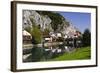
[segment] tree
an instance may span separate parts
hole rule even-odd
[[[41,43],[42,37],[42,33],[40,29],[39,30],[38,26],[33,25],[31,32],[32,38],[32,43],[35,44]]]
[[[34,22],[34,17],[32,16],[29,17],[31,24],[32,22],[32,27],[27,27],[24,29],[32,35],[32,43],[35,44],[41,43],[42,37],[42,33],[40,29],[40,25],[36,25],[35,20]]]
[[[32,43],[35,44],[41,43],[42,37],[42,33],[40,29],[37,27],[39,26],[33,25],[32,28],[28,27],[24,29],[32,35]]]
[[[91,34],[89,30],[90,29],[85,29],[84,34],[83,32],[83,36],[82,43],[83,41],[83,46],[91,46]]]

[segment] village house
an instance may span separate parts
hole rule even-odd
[[[32,37],[30,33],[25,30],[22,31],[23,39],[23,44],[31,44],[32,42]]]

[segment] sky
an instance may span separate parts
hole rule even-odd
[[[80,12],[82,13],[78,12],[59,12],[66,20],[72,23],[72,25],[73,25],[77,28],[78,28],[80,32],[81,30],[82,34],[87,27],[91,32],[91,13],[84,13]]]

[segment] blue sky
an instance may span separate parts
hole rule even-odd
[[[63,16],[64,16],[65,19],[72,23],[72,25],[73,25],[77,28],[82,32],[84,32],[84,31],[87,27],[91,32],[91,14],[89,13],[84,13],[80,12],[82,13],[76,12],[58,12]]]

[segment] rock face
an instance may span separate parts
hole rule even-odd
[[[67,35],[72,37],[73,35],[74,37],[74,33],[77,31],[80,31],[78,29],[71,24],[69,24],[71,23],[66,20],[65,19],[64,17],[54,12],[54,13],[52,11],[51,15],[52,13],[54,14],[57,16],[59,16],[61,22],[58,24],[56,24],[57,22],[57,20],[55,24],[54,25],[53,23],[55,18],[55,16],[53,20],[52,16],[53,17],[52,15],[50,17],[50,12],[48,13],[44,13],[43,15],[43,11],[39,11],[27,10],[23,10],[23,30],[28,27],[32,27],[32,25],[34,25],[39,26],[42,31],[44,31],[45,28],[46,30],[46,28],[50,30],[51,31],[55,32],[59,32],[63,34],[63,35]],[[54,31],[53,26],[55,26],[56,30],[57,31]]]
[[[31,15],[30,11],[23,11],[23,29],[25,29],[27,27],[31,27],[32,25],[32,23],[29,17]]]
[[[51,28],[50,27],[51,24],[50,24],[52,20],[46,15],[45,16],[41,15],[37,12],[35,11],[30,11],[32,10],[28,11],[30,10],[24,10],[23,13],[23,29],[27,27],[32,27],[33,24],[40,26],[41,29],[43,30],[47,28]]]
[[[69,36],[69,37],[73,37],[76,33],[78,31],[79,33],[79,30],[77,28],[70,24],[71,25],[66,28],[68,29],[64,28],[66,29],[63,29],[63,34]]]

